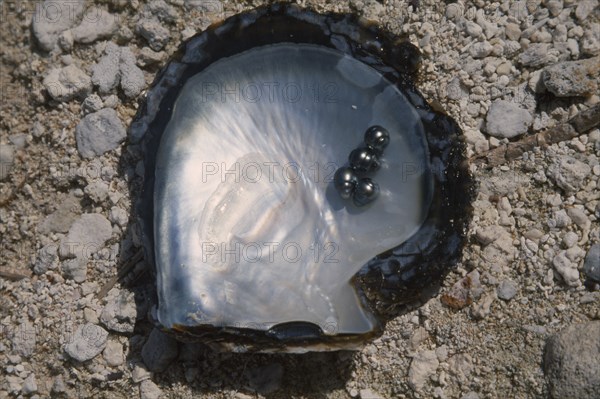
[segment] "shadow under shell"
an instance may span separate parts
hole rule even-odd
[[[438,284],[459,257],[471,211],[472,186],[457,125],[449,118],[431,110],[411,83],[419,53],[411,44],[397,43],[385,33],[352,15],[319,14],[293,6],[275,5],[234,16],[189,40],[155,81],[130,130],[134,139],[143,137],[146,177],[138,208],[147,261],[155,265],[158,300],[156,322],[183,339],[197,339],[225,350],[296,351],[350,349],[381,333],[385,322],[418,302],[420,297]],[[382,188],[378,199],[361,209],[342,199],[333,188],[332,178],[336,169],[344,165],[350,152],[362,144],[365,130],[374,125],[384,126],[391,134],[378,171],[369,175]]]

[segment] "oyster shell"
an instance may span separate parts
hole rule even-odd
[[[382,32],[351,15],[322,15],[292,6],[275,5],[232,17],[191,39],[157,78],[132,126],[133,136],[144,136],[146,177],[138,209],[148,262],[154,263],[158,297],[157,324],[183,338],[197,339],[224,349],[296,352],[353,348],[381,332],[386,321],[413,304],[418,296],[440,281],[460,254],[470,211],[471,182],[465,163],[459,129],[451,119],[432,111],[411,84],[417,52],[411,45],[398,44]],[[347,163],[349,154],[362,143],[366,129],[377,124],[384,127],[391,135],[377,171],[369,176],[381,187],[378,199],[361,208],[339,196],[332,181],[335,171]]]

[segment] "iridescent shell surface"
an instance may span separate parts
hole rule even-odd
[[[146,177],[138,208],[147,261],[154,265],[158,300],[156,323],[183,339],[199,340],[222,349],[296,352],[353,348],[381,333],[386,321],[420,303],[436,286],[459,257],[469,217],[472,186],[457,125],[448,117],[432,110],[412,85],[419,51],[352,15],[323,15],[291,6],[275,5],[232,17],[189,40],[156,80],[132,125],[133,136],[143,137]],[[365,131],[375,125],[385,126],[391,137],[380,157],[380,169],[367,175],[379,186],[378,198],[364,207],[342,198],[331,181],[336,170],[348,163],[348,155],[363,144]]]

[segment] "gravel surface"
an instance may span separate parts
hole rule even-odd
[[[133,262],[132,271],[102,298],[101,291],[117,274],[117,267],[139,252],[139,234],[130,217],[132,204],[139,192],[144,169],[137,130],[127,131],[145,90],[182,41],[223,18],[265,3],[261,0],[240,1],[200,0],[72,0],[20,1],[0,0],[0,91],[0,365],[0,397],[187,398],[464,398],[591,398],[598,394],[598,325],[600,317],[599,243],[600,239],[600,131],[597,126],[574,131],[567,141],[534,145],[502,164],[471,163],[479,186],[469,241],[459,266],[448,276],[440,293],[422,307],[389,323],[383,336],[356,352],[322,353],[299,355],[217,354],[200,345],[179,343],[153,329],[146,316],[153,303],[151,279],[143,261]],[[321,11],[354,12],[380,24],[418,46],[424,55],[417,86],[432,105],[446,110],[464,130],[469,157],[483,157],[490,151],[564,125],[571,117],[599,104],[600,10],[598,0],[456,1],[355,0],[347,1],[306,0],[301,3]]]

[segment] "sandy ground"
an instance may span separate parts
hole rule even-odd
[[[0,183],[0,267],[5,276],[0,279],[0,397],[78,397],[269,398],[539,398],[549,397],[542,368],[544,344],[549,336],[571,325],[600,319],[600,295],[584,286],[583,263],[587,251],[600,237],[598,222],[600,134],[597,128],[545,149],[537,149],[497,167],[471,166],[479,188],[469,240],[460,264],[447,278],[441,293],[447,293],[456,282],[475,270],[480,282],[471,289],[473,303],[457,310],[443,305],[438,295],[419,309],[390,322],[383,336],[360,351],[298,355],[217,354],[203,347],[178,346],[178,358],[162,373],[143,373],[141,351],[153,327],[141,316],[132,332],[109,332],[110,349],[83,363],[71,359],[64,349],[84,323],[98,324],[107,302],[97,298],[98,291],[116,274],[117,264],[138,251],[139,240],[128,222],[132,200],[139,191],[141,160],[139,147],[128,139],[116,149],[88,160],[79,156],[74,132],[84,113],[81,99],[53,100],[42,82],[52,68],[74,64],[91,77],[93,67],[104,54],[105,39],[130,48],[138,60],[147,87],[184,38],[222,18],[266,3],[262,1],[232,2],[166,1],[173,14],[159,21],[170,37],[152,65],[140,65],[149,44],[135,29],[145,12],[146,1],[91,1],[88,7],[108,10],[117,22],[117,30],[109,37],[45,53],[35,41],[31,28],[36,3],[25,1],[1,1],[0,144],[12,148],[15,160],[1,164],[8,176]],[[422,48],[423,56],[419,87],[429,102],[443,107],[465,131],[471,156],[481,155],[509,140],[486,134],[486,116],[494,99],[514,101],[532,117],[527,134],[534,134],[561,123],[598,102],[598,95],[556,97],[536,87],[541,69],[554,63],[599,55],[592,42],[598,28],[598,9],[581,19],[575,1],[446,2],[420,1],[416,12],[404,1],[314,1],[300,2],[321,11],[358,12]],[[59,244],[75,220],[85,213],[98,213],[111,220],[110,240],[90,258],[83,283],[64,277],[65,262],[55,258],[43,272],[33,272],[43,248]],[[100,95],[105,107],[114,108],[126,128],[137,110],[137,97],[130,98],[117,88]],[[560,183],[561,163],[567,157],[590,167],[566,179],[576,182],[571,189]],[[547,42],[547,58],[536,64],[521,57],[529,46]],[[135,283],[139,309],[149,285],[145,274]],[[562,256],[577,276],[567,282],[555,259]],[[557,38],[563,29],[579,46],[577,53]],[[125,211],[125,224],[112,211],[115,207]],[[580,210],[580,219],[570,213],[572,208]]]

